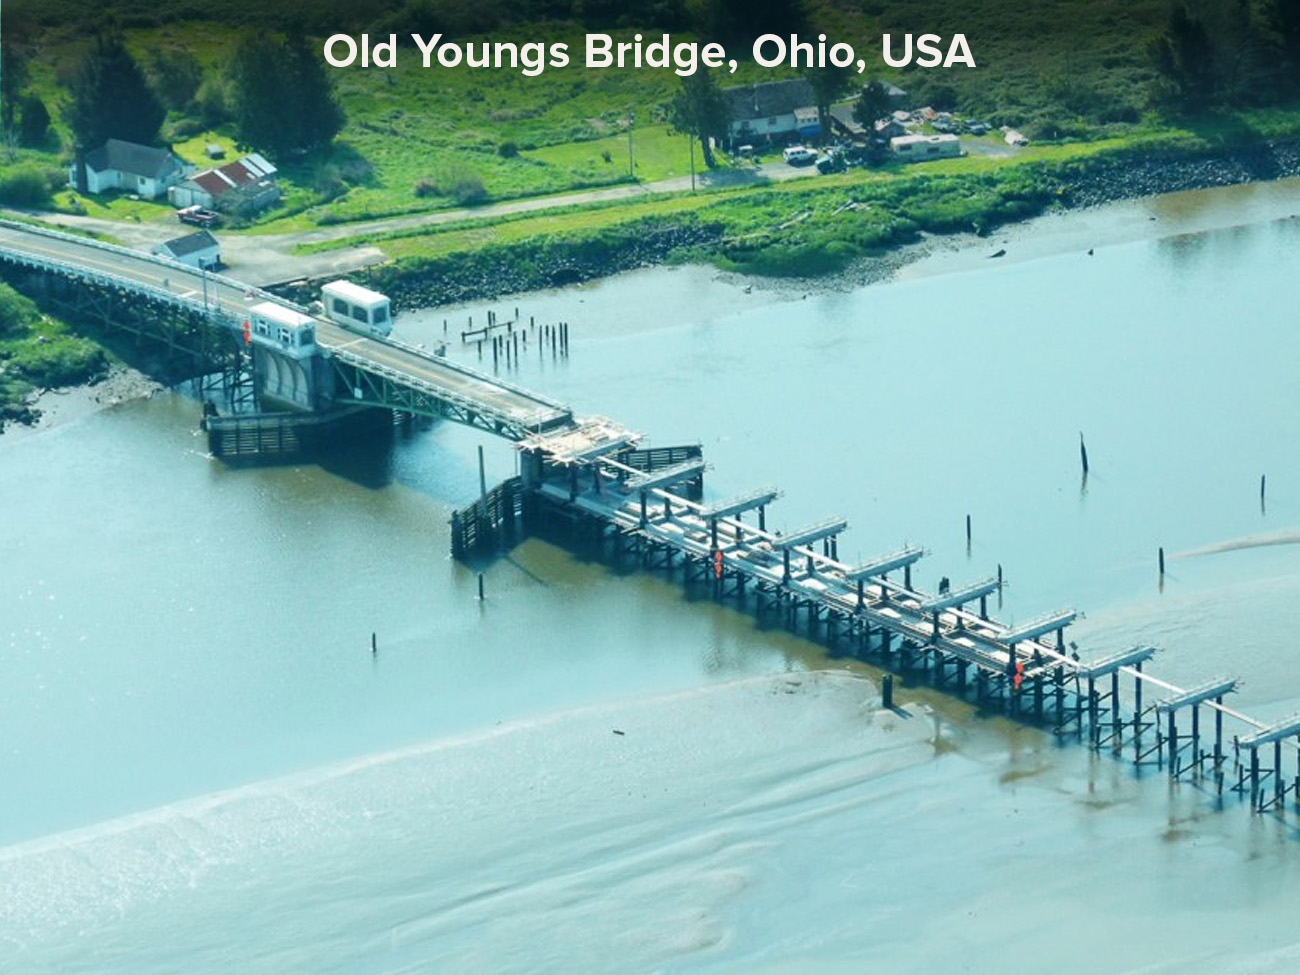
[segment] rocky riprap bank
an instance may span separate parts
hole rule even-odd
[[[513,293],[575,284],[666,261],[676,254],[707,255],[710,246],[721,243],[726,231],[721,223],[698,223],[688,216],[681,222],[647,221],[586,239],[544,239],[499,246],[411,264],[400,262],[358,272],[357,279],[391,296],[399,310],[430,307],[494,298]],[[1165,193],[1300,176],[1300,140],[1279,140],[1217,150],[1136,152],[1064,164],[1043,172],[1044,181],[1058,183],[1053,199],[1066,208],[1075,209]],[[305,303],[317,297],[319,282],[302,281],[272,289],[286,297]],[[890,261],[888,254],[871,262]]]
[[[1071,209],[1159,194],[1300,176],[1300,141],[1268,141],[1255,145],[1193,154],[1168,152],[1095,160],[1075,176],[1067,177],[1062,200]]]
[[[572,240],[562,238],[527,241],[511,246],[490,246],[478,251],[420,262],[417,267],[399,263],[383,265],[355,274],[353,278],[388,295],[398,311],[494,298],[508,294],[577,284],[625,271],[663,263],[674,254],[718,242],[724,233],[721,223],[641,224],[630,230],[623,227],[594,239]],[[305,304],[318,296],[318,282],[302,281],[270,289],[278,294]]]

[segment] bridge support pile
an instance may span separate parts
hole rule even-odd
[[[453,556],[458,559],[504,550],[518,543],[526,534],[525,496],[522,477],[513,477],[501,483],[468,507],[453,512],[451,519],[451,547]]]
[[[826,646],[831,655],[855,658],[938,688],[956,697],[1120,757],[1129,745],[1136,769],[1155,762],[1177,783],[1223,797],[1227,781],[1259,812],[1300,809],[1300,718],[1270,729],[1223,703],[1237,682],[1229,677],[1186,692],[1143,671],[1155,650],[1140,647],[1084,662],[1064,633],[1079,615],[1070,609],[1054,612],[1013,627],[991,617],[988,598],[1002,595],[1003,573],[955,589],[944,579],[936,596],[915,587],[912,569],[925,551],[912,547],[854,566],[839,560],[838,539],[848,523],[836,518],[783,534],[769,530],[767,508],[779,493],[765,488],[713,506],[700,503],[704,462],[698,446],[642,451],[622,428],[593,423],[589,429],[539,435],[521,442],[521,506],[530,529],[621,569],[652,571],[680,581],[688,596],[725,603],[754,616],[760,627],[780,627]],[[1241,731],[1228,750],[1225,720]],[[1208,710],[1214,726],[1202,729],[1202,711]]]
[[[257,460],[297,460],[345,440],[393,426],[393,415],[390,410],[362,407],[347,407],[321,412],[304,412],[294,411],[221,415],[205,415],[202,424],[208,439],[208,450],[213,456],[229,462]]]

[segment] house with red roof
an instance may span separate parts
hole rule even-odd
[[[277,169],[259,153],[251,153],[233,162],[197,173],[171,187],[167,198],[178,207],[198,206],[230,213],[253,214],[275,204],[281,197],[281,191],[275,179]]]

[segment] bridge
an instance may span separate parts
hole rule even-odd
[[[1003,591],[1002,574],[928,594],[913,584],[912,568],[926,553],[913,546],[853,565],[838,558],[838,537],[848,528],[846,519],[833,518],[782,533],[768,528],[767,511],[780,492],[767,486],[718,503],[704,504],[700,498],[704,461],[698,447],[643,449],[637,436],[611,420],[580,416],[550,399],[398,341],[361,336],[316,316],[324,408],[370,406],[450,418],[516,442],[521,454],[520,473],[453,516],[453,553],[460,558],[535,530],[589,546],[609,561],[680,577],[686,587],[825,644],[833,651],[875,661],[888,670],[912,673],[957,696],[1081,739],[1117,755],[1130,746],[1134,763],[1167,766],[1170,775],[1214,792],[1237,791],[1259,812],[1284,810],[1287,795],[1300,810],[1300,716],[1268,725],[1224,704],[1238,679],[1223,676],[1186,690],[1159,679],[1144,670],[1156,651],[1148,646],[1084,660],[1064,636],[1079,614],[1066,608],[1014,626],[991,617],[987,600]],[[108,244],[0,220],[0,263],[57,277],[75,286],[147,301],[196,317],[228,337],[241,335],[250,305],[269,300],[305,314],[307,310],[230,279]],[[1213,731],[1201,729],[1202,709],[1213,719]],[[1191,730],[1177,726],[1181,715],[1190,715]]]
[[[516,441],[534,433],[573,426],[572,411],[548,398],[392,339],[360,335],[315,315],[316,340],[328,368],[320,381],[328,405],[360,405],[386,407],[424,415],[444,416]],[[250,307],[265,300],[305,314],[308,310],[233,279],[121,247],[26,224],[0,220],[0,262],[45,273],[100,289],[102,294],[124,293],[129,299],[145,300],[197,317],[235,337],[241,336]],[[252,354],[269,354],[257,347]]]

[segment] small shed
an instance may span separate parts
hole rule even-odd
[[[873,126],[873,135],[878,140],[886,142],[898,137],[902,137],[908,134],[907,128],[891,116],[876,121]]]
[[[216,238],[205,229],[169,240],[154,247],[152,253],[199,269],[216,267],[221,264],[219,244]]]

